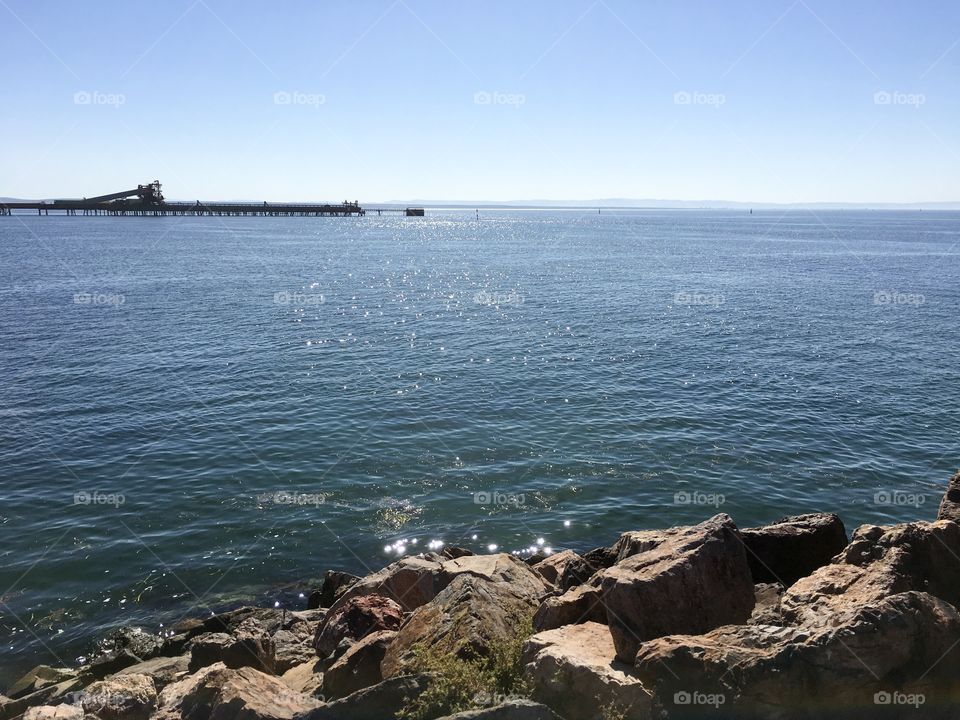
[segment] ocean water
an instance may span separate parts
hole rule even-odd
[[[612,542],[620,531],[696,522],[722,510],[744,527],[807,511],[838,511],[848,525],[933,518],[945,481],[960,463],[960,369],[957,338],[960,214],[924,212],[506,211],[429,211],[426,218],[124,218],[0,217],[0,678],[5,683],[33,663],[72,664],[89,650],[89,638],[125,622],[159,633],[182,616],[203,614],[247,600],[302,606],[301,590],[330,567],[361,573],[442,542],[483,550],[525,551],[532,546],[583,549]]]

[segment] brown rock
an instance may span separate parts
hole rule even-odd
[[[30,694],[45,687],[69,680],[77,676],[77,671],[67,668],[55,668],[45,665],[39,665],[29,671],[9,688],[6,693],[7,697],[13,699],[19,698]]]
[[[801,578],[809,575],[818,568],[831,562],[832,558],[843,550],[847,543],[846,533],[842,522],[837,515],[824,513],[787,517],[765,526],[740,530],[740,534],[747,549],[747,557],[754,583],[780,583],[787,588]]]
[[[279,680],[249,667],[243,667],[238,669],[220,668],[208,674],[182,698],[182,718],[208,718],[212,720],[290,720],[319,706],[319,702],[291,689]]]
[[[404,676],[386,680],[371,687],[359,690],[346,697],[321,706],[296,719],[301,720],[396,720],[398,714],[426,690],[430,681],[430,676],[422,674],[413,676]]]
[[[537,595],[524,593],[524,587],[488,579],[470,574],[464,574],[457,577],[431,601],[412,613],[388,648],[382,664],[383,678],[389,678],[411,671],[416,649],[420,647],[454,655],[463,659],[487,655],[493,646],[501,646],[515,639],[525,628],[537,605]],[[532,571],[520,564],[532,576]]]
[[[674,529],[650,549],[628,557],[602,573],[601,588],[602,598],[618,658],[631,663],[641,642],[663,635],[681,633],[702,633],[724,624],[747,622],[754,605],[754,590],[744,547],[733,521],[726,514],[720,514],[703,523],[689,528]]]
[[[784,591],[783,586],[776,583],[763,583],[755,585],[755,605],[747,624],[779,626],[787,624],[784,620],[781,609],[781,601]]]
[[[323,673],[322,694],[327,701],[348,695],[356,691],[376,684],[382,681],[381,667],[388,645],[397,636],[397,631],[385,630],[369,634],[354,644]]]
[[[960,470],[950,478],[946,492],[940,504],[938,511],[937,520],[947,520],[956,522],[960,522]]]
[[[321,658],[329,656],[344,638],[359,640],[369,634],[383,630],[397,630],[403,621],[403,612],[398,603],[387,597],[376,595],[361,595],[348,598],[345,602],[330,610],[323,624],[318,627],[313,647]]]
[[[470,710],[442,717],[437,720],[562,720],[549,707],[529,700],[517,699],[508,701],[493,707],[476,710]]]
[[[352,585],[360,579],[356,576],[342,571],[328,570],[325,575],[320,588],[311,593],[308,599],[308,609],[328,608]]]
[[[523,651],[526,672],[533,684],[533,697],[567,717],[589,720],[598,720],[621,713],[623,718],[633,720],[648,720],[652,718],[651,695],[638,678],[632,665],[618,662],[609,629],[606,625],[588,622],[536,634],[525,643]]]
[[[73,705],[62,704],[55,706],[40,706],[27,709],[23,716],[22,720],[83,720],[84,715],[83,711],[80,707]]]
[[[158,692],[168,685],[178,680],[188,672],[190,658],[188,654],[177,657],[166,657],[160,656],[126,668],[117,673],[116,677],[133,674],[144,675],[151,677]]]
[[[603,605],[600,588],[596,584],[588,583],[569,590],[561,595],[548,598],[541,603],[533,618],[533,628],[538,632],[555,629],[562,626],[588,622],[607,623],[606,610]]]
[[[189,645],[191,657],[189,668],[192,672],[221,661],[229,668],[251,667],[273,674],[276,669],[276,645],[273,638],[257,618],[250,617],[235,627],[232,634],[221,632],[213,632],[198,636]]]
[[[59,683],[45,686],[28,695],[15,699],[0,697],[0,720],[10,720],[14,718],[19,718],[29,707],[48,705],[54,705],[65,700],[69,694],[81,687],[81,681],[75,677]]]
[[[303,663],[288,670],[281,676],[280,680],[291,689],[306,695],[312,695],[323,686],[322,660],[315,659],[312,661]]]
[[[577,586],[585,582],[596,572],[596,568],[588,563],[576,553],[570,550],[564,551],[550,555],[534,566],[534,570],[548,582],[561,590],[567,590],[572,587]]]
[[[926,593],[907,592],[862,605],[855,603],[818,627],[725,626],[699,636],[668,636],[642,643],[635,662],[640,678],[652,688],[667,714],[685,710],[693,693],[716,698],[711,709],[722,706],[724,716],[742,718],[849,718],[886,717],[874,703],[877,693],[920,693],[926,696],[922,717],[940,717],[937,711],[953,703],[954,670],[960,651],[954,644],[960,641],[960,616],[952,606]]]
[[[225,665],[221,663],[216,663],[182,679],[168,685],[158,695],[157,704],[158,710],[156,714],[151,720],[180,720],[188,717],[183,712],[183,699],[189,695],[211,675],[225,669]]]
[[[84,712],[95,715],[101,720],[147,720],[153,713],[157,706],[157,694],[153,679],[146,675],[128,674],[93,683],[82,692],[81,702]]]

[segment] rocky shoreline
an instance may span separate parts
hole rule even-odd
[[[826,512],[790,517],[762,527],[741,529],[724,513],[693,526],[623,533],[614,544],[580,555],[568,550],[523,561],[509,554],[476,555],[458,548],[407,556],[364,578],[329,570],[304,611],[249,607],[178,624],[165,638],[122,627],[100,642],[101,653],[80,669],[37,666],[0,696],[0,720],[335,720],[523,719],[580,720],[723,718],[782,720],[824,718],[960,718],[960,475],[951,478],[936,520],[857,528],[849,539],[840,517]]]

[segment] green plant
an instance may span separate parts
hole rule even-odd
[[[511,636],[493,642],[488,646],[486,654],[463,657],[436,647],[414,646],[413,659],[409,667],[412,672],[429,673],[431,678],[427,689],[401,711],[398,716],[403,720],[429,720],[445,715],[497,704],[509,698],[529,697],[531,689],[528,679],[523,675],[522,644],[533,632],[530,615],[514,619]]]

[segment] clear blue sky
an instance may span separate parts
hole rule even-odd
[[[169,198],[300,200],[673,198],[760,201],[937,201],[960,200],[960,3],[953,0],[701,0],[579,0],[468,2],[445,0],[359,0],[355,2],[228,2],[213,0],[154,2],[54,2],[50,0],[0,0],[0,134],[0,195],[31,197],[92,195],[159,178]]]

